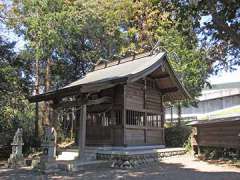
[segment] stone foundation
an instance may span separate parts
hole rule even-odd
[[[131,168],[136,167],[150,163],[159,162],[160,159],[164,158],[178,155],[182,155],[186,153],[186,150],[182,148],[165,148],[167,149],[151,150],[141,150],[123,151],[125,150],[117,151],[98,151],[96,155],[98,161],[99,160],[108,160],[112,161],[112,167],[123,168]]]

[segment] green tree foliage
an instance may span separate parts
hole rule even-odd
[[[223,69],[230,70],[234,69],[234,66],[240,64],[239,58],[240,50],[240,33],[239,31],[240,27],[240,23],[239,19],[240,15],[240,0],[231,0],[227,1],[223,0],[207,0],[209,1],[201,0],[187,0],[182,1],[172,0],[172,2],[178,6],[181,14],[185,13],[192,19],[192,23],[194,31],[198,34],[201,44],[204,48],[208,50],[208,57],[210,62],[216,62],[214,67],[215,73]]]
[[[139,52],[150,50],[159,39],[162,47],[172,54],[178,54],[178,60],[171,58],[172,64],[177,71],[182,74],[182,79],[190,91],[193,96],[198,95],[206,80],[209,67],[205,52],[197,47],[196,35],[193,33],[193,29],[189,26],[190,20],[184,18],[178,18],[177,14],[181,13],[175,5],[164,2],[151,1],[147,0],[139,1],[126,0],[122,1],[84,1],[80,0],[72,1],[33,1],[27,0],[23,1],[14,1],[13,7],[10,13],[12,17],[17,17],[8,23],[20,33],[23,33],[30,46],[35,52],[35,58],[39,58],[44,62],[51,57],[51,70],[52,88],[55,88],[80,77],[85,74],[89,66],[94,62],[101,57],[111,59],[115,55],[126,55],[129,50]]]
[[[10,43],[0,37],[0,99],[0,132],[3,132],[0,144],[5,144],[12,140],[13,134],[9,133],[15,131],[18,127],[22,127],[28,133],[28,137],[31,135],[33,127],[33,108],[26,99],[26,95],[28,94],[28,76],[26,71],[27,67],[27,61],[17,57],[13,49],[15,43]]]
[[[86,73],[87,68],[91,63],[96,61],[100,56],[105,58],[117,53],[122,41],[120,36],[119,23],[121,16],[118,16],[118,12],[124,10],[124,6],[120,3],[117,3],[117,8],[113,9],[112,6],[112,2],[101,3],[101,1],[65,1],[61,0],[51,1],[14,1],[10,13],[9,26],[15,28],[16,32],[23,35],[28,42],[28,46],[34,53],[34,58],[40,60],[40,64],[44,67],[48,58],[51,58],[52,73],[54,73],[53,82],[57,82],[57,86],[61,86],[80,77]]]
[[[173,3],[162,1],[150,1],[147,0],[143,1],[138,1],[134,3],[133,9],[135,10],[133,13],[134,15],[129,26],[128,31],[130,38],[133,39],[130,45],[130,48],[136,49],[141,51],[141,49],[152,48],[157,41],[160,41],[160,45],[163,49],[167,51],[172,64],[175,70],[181,75],[180,77],[191,94],[194,97],[200,94],[201,90],[205,85],[208,74],[211,70],[211,62],[208,61],[207,55],[205,50],[198,47],[196,34],[194,34],[191,20],[188,18],[186,18],[186,14],[179,15],[182,13],[177,6]],[[129,47],[125,47],[128,49]]]

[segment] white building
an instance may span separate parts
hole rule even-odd
[[[197,98],[199,100],[198,107],[192,107],[194,106],[186,107],[182,107],[181,111],[182,113],[181,117],[186,119],[191,118],[195,118],[199,119],[218,116],[222,116],[239,113],[240,115],[240,82],[233,82],[235,83],[230,83],[218,84],[212,85],[212,89],[208,88],[203,89],[202,94],[203,95]],[[175,107],[172,109],[173,115],[173,119],[177,119],[177,110]],[[171,111],[169,108],[166,112],[166,119],[171,119]]]

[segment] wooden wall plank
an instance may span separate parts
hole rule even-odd
[[[211,123],[199,125],[196,126],[197,130],[197,135],[192,137],[192,141],[193,145],[206,146],[222,147],[229,148],[240,148],[240,121],[224,121],[226,122],[216,123]]]

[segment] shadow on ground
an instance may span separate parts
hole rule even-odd
[[[143,168],[122,170],[120,169],[104,168],[100,168],[89,170],[82,170],[78,172],[73,173],[59,172],[58,173],[45,175],[35,171],[23,169],[0,169],[0,180],[9,179],[14,179],[18,180],[25,179],[30,180],[35,179],[39,180],[52,179],[74,179],[93,180],[97,179],[112,180],[137,180],[141,179],[146,180],[240,180],[240,173],[232,171],[224,172],[204,172],[191,168],[184,168],[183,164],[179,163],[171,164],[165,163],[161,163],[158,165],[147,165]]]

